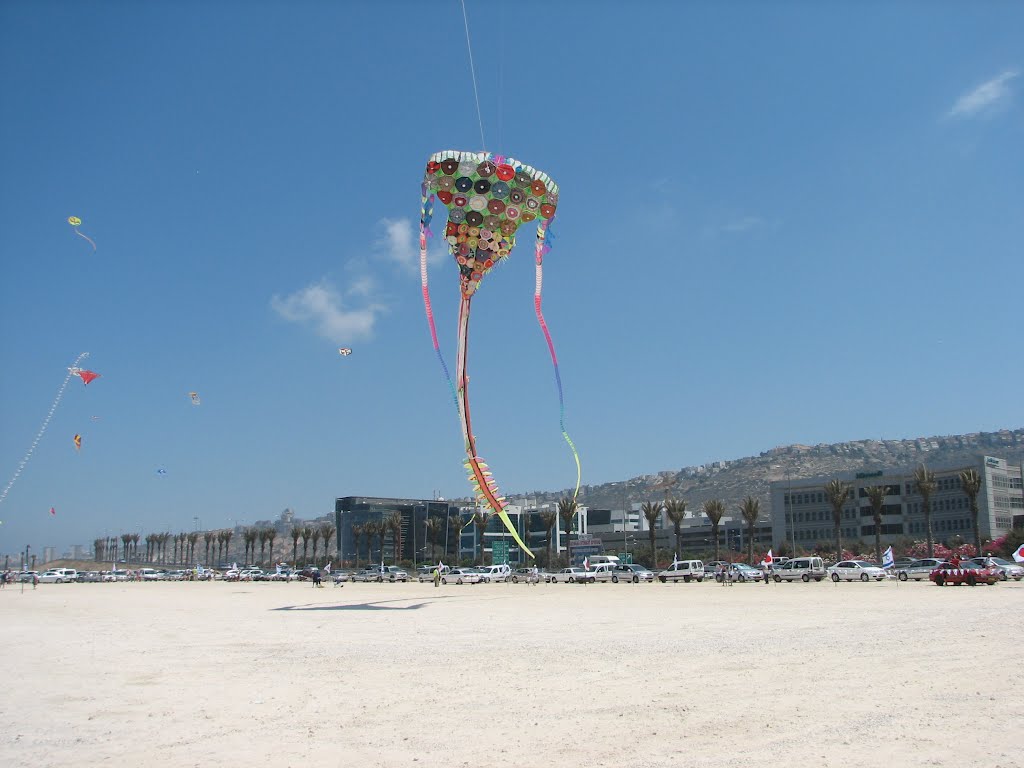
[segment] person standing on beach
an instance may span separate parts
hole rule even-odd
[[[321,587],[321,577],[319,569],[314,568],[312,572],[313,588]]]
[[[440,570],[439,566],[436,566],[433,571],[433,579],[434,587],[437,588],[439,587],[441,578]]]

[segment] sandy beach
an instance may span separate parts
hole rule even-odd
[[[503,585],[359,584],[314,589],[307,583],[212,583],[43,584],[35,591],[14,586],[0,592],[4,647],[0,661],[5,705],[0,732],[0,764],[7,766],[375,766],[555,766],[627,768],[780,764],[845,767],[866,762],[913,766],[1020,766],[1021,703],[1013,688],[1019,666],[1024,583],[938,588],[927,583],[738,585],[694,584]]]

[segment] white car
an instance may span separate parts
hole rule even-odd
[[[446,584],[450,582],[461,585],[465,583],[472,584],[481,582],[483,577],[480,573],[471,568],[453,568],[446,574],[441,577],[441,583]]]
[[[858,581],[867,582],[872,580],[881,581],[887,579],[887,574],[884,569],[872,563],[861,560],[840,561],[827,569],[833,582],[846,581]]]
[[[578,567],[568,567],[547,575],[546,580],[551,583],[593,583],[595,580],[593,573]]]
[[[39,583],[64,583],[70,580],[65,575],[62,569],[54,569],[52,570],[48,570],[39,575],[38,579]]]
[[[632,576],[631,580],[633,583],[644,582],[652,582],[655,578],[654,572],[644,566],[635,563],[617,566],[617,568],[626,569],[620,573],[632,572]]]
[[[783,581],[794,581],[799,580],[806,583],[812,580],[819,582],[827,576],[826,569],[821,558],[816,556],[808,556],[789,560],[779,568],[773,568],[773,578],[776,583]]]

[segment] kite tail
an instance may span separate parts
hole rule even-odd
[[[74,374],[73,370],[78,368],[80,362],[90,354],[86,352],[79,355],[63,381],[44,421],[30,447],[18,465],[14,475],[0,493],[0,504],[4,501],[9,491],[19,477],[22,471],[33,454],[35,449],[42,438],[61,400],[69,381]]]
[[[93,249],[94,253],[97,251],[96,245],[90,238],[79,231],[77,227],[75,227],[75,233],[84,239],[89,242]]]
[[[422,294],[433,345],[451,391],[454,403],[458,408],[458,399],[454,385],[444,358],[440,350],[430,298],[427,273],[427,238],[433,236],[428,226],[432,217],[433,195],[427,197],[424,191],[421,213],[421,217],[419,241],[420,249],[420,265]]]
[[[544,220],[538,227],[535,250],[536,270],[536,282],[534,302],[537,319],[545,337],[553,365],[558,394],[560,411],[559,421],[562,434],[572,453],[577,467],[577,480],[573,498],[577,497],[581,481],[581,466],[577,450],[565,427],[565,418],[563,392],[557,358],[553,342],[542,311],[543,256],[550,251],[550,245],[546,242],[550,220]]]
[[[472,295],[463,295],[460,303],[457,366],[456,377],[459,395],[458,404],[467,457],[464,463],[477,498],[497,514],[521,550],[530,557],[534,557],[533,553],[520,537],[505,509],[507,502],[500,493],[488,467],[477,454],[475,440],[472,430],[466,369],[468,346],[468,330]]]

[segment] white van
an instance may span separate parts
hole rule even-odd
[[[669,567],[658,574],[658,579],[663,583],[670,581],[677,581],[681,580],[688,584],[692,579],[701,582],[705,579],[705,571],[703,562],[700,560],[685,560],[672,563]]]
[[[498,565],[485,566],[478,569],[481,575],[481,581],[485,583],[500,582],[510,581],[511,575],[511,570],[510,566],[506,564]]]
[[[596,565],[610,563],[614,565],[620,565],[620,559],[614,555],[594,555],[587,558],[588,564],[593,569]]]
[[[807,583],[812,579],[818,582],[822,581],[827,574],[821,557],[800,557],[791,559],[778,568],[773,568],[773,577],[776,582],[800,580]]]

